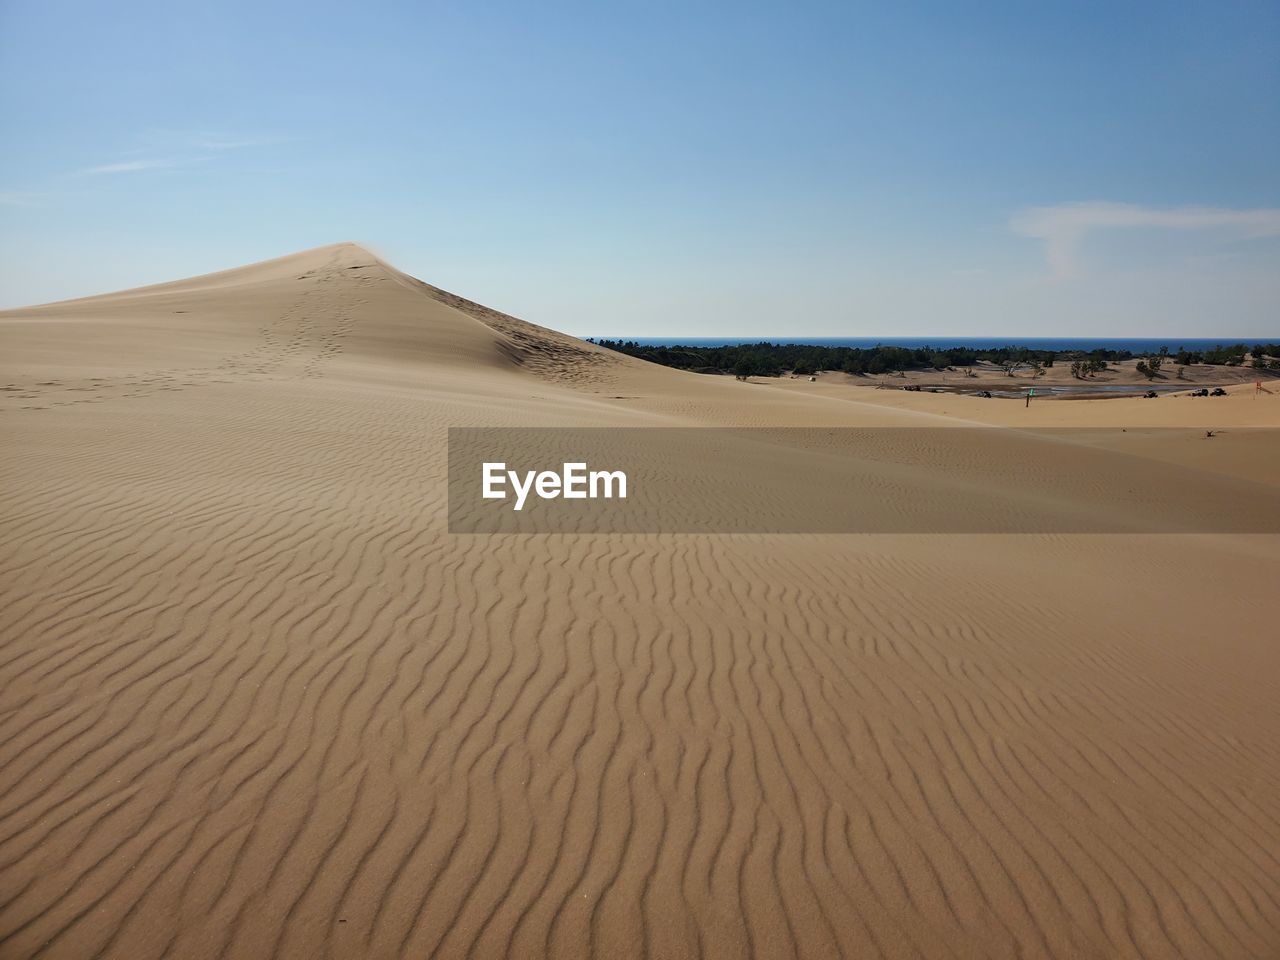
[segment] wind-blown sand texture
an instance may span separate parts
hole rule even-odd
[[[1280,426],[1280,396],[1035,403],[846,388],[821,382],[744,383],[656,368],[505,316],[411,279],[347,243],[179,283],[0,314],[0,523],[0,956],[64,958],[780,957],[1273,958],[1280,955],[1280,659],[1275,610],[1280,538],[1260,535],[452,536],[445,532],[445,437],[448,426],[941,425],[968,421],[1089,425],[1151,464],[1276,486],[1280,469],[1247,426]],[[1185,438],[1160,439],[1118,426],[1194,426]],[[1072,505],[1088,510],[1088,491],[1063,487]]]

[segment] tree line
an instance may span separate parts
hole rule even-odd
[[[760,342],[752,344],[714,346],[641,344],[635,340],[587,339],[605,348],[667,366],[702,373],[732,374],[742,379],[751,376],[811,375],[823,371],[840,371],[852,374],[881,374],[907,370],[969,368],[982,361],[997,365],[1010,374],[1023,366],[1037,370],[1052,367],[1057,360],[1071,361],[1073,374],[1084,379],[1105,368],[1108,362],[1131,360],[1135,355],[1129,350],[1058,351],[1034,349],[1012,345],[1000,348],[879,346],[868,348]],[[1240,344],[1196,352],[1181,350],[1171,357],[1166,349],[1141,361],[1155,376],[1167,358],[1181,365],[1196,363],[1239,365],[1252,353],[1254,366],[1280,368],[1280,344],[1259,344],[1252,347]]]

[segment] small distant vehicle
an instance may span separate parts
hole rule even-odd
[[[1218,387],[1213,390],[1209,395],[1214,397],[1221,396],[1226,396],[1228,395],[1224,388]]]
[[[1155,398],[1158,396],[1157,392],[1152,390],[1153,391],[1148,391],[1144,394],[1144,398]]]
[[[1207,388],[1202,388],[1192,392],[1188,396],[1195,397],[1205,397],[1209,396],[1209,392]]]

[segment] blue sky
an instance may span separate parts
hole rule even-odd
[[[360,242],[422,279],[523,317],[581,335],[766,335],[1280,336],[1280,5],[1269,3],[830,3],[111,4],[5,0],[0,14],[0,306],[17,306],[197,274],[345,239]]]

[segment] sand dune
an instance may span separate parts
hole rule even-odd
[[[1024,426],[1078,426],[1087,448],[1127,454],[1155,480],[1176,467],[1189,499],[1243,490],[1236,509],[1256,509],[1280,488],[1274,445],[1259,428],[1280,426],[1280,396],[1022,403],[797,382],[746,384],[659,368],[506,316],[406,276],[355,245],[340,244],[192,280],[1,314],[0,420],[5,452],[0,473],[0,952],[6,957],[1056,957],[1275,957],[1280,955],[1280,666],[1273,611],[1280,547],[1277,535],[450,535],[446,529],[446,436],[449,426]],[[1075,478],[1052,488],[1065,510],[1111,509]],[[974,483],[1017,490],[1019,472],[985,472],[975,458]],[[1073,453],[1063,444],[1038,472],[1052,479]],[[881,454],[898,477],[916,454],[906,449]],[[886,487],[907,509],[919,496],[906,480]]]

